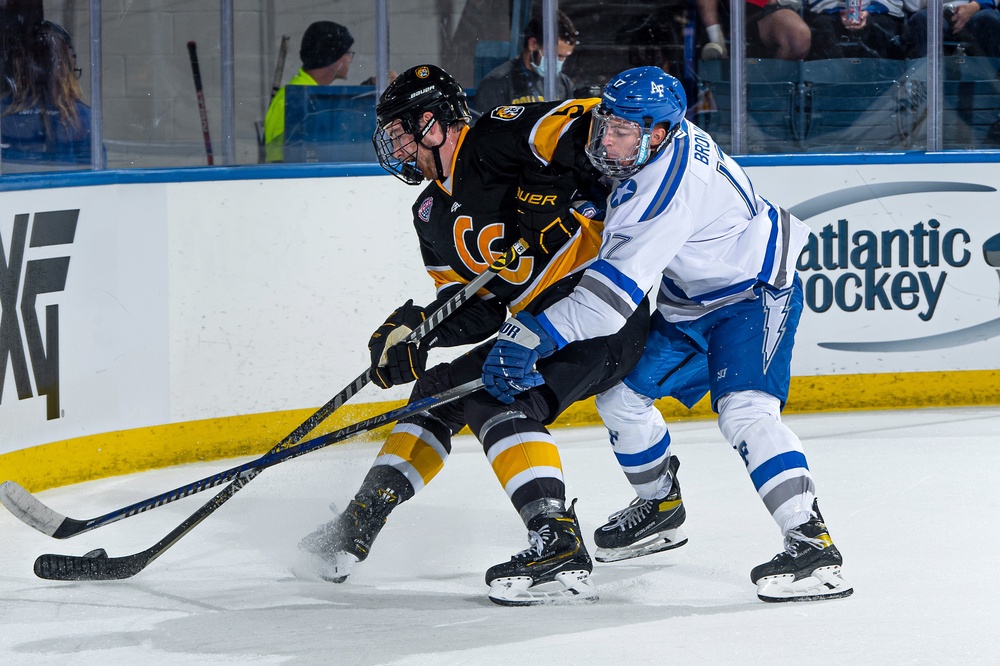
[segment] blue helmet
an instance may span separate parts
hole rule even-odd
[[[604,87],[601,104],[594,109],[587,155],[596,168],[607,175],[619,178],[628,177],[641,169],[658,150],[667,144],[676,132],[687,111],[687,100],[682,84],[675,78],[656,67],[648,66],[628,70],[615,77]],[[667,126],[667,138],[655,147],[650,146],[652,129],[661,122]]]

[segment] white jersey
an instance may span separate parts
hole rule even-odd
[[[796,261],[810,231],[802,222],[757,195],[745,171],[703,130],[685,120],[673,141],[630,179],[617,182],[610,196],[599,258],[588,267],[575,291],[540,314],[539,321],[561,344],[616,333],[654,285],[658,283],[657,308],[669,322],[690,321],[729,303],[753,298],[752,289],[762,282],[780,289],[792,284]]]

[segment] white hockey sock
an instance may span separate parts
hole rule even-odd
[[[810,519],[815,488],[800,441],[795,434],[780,421],[780,403],[777,398],[756,390],[728,394],[719,400],[720,428],[727,439],[742,457],[759,495],[783,534]]]
[[[614,453],[628,480],[640,498],[652,499],[665,497],[670,491],[671,481],[668,472],[670,438],[663,417],[653,405],[653,400],[635,392],[623,384],[619,384],[596,397],[596,406],[608,430]]]

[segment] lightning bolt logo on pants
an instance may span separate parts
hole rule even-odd
[[[764,333],[764,340],[762,352],[764,373],[767,373],[770,364],[786,331],[786,326],[792,292],[791,288],[775,293],[768,291],[763,292],[763,303],[765,310]]]

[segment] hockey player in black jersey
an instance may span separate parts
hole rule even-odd
[[[373,138],[381,166],[412,186],[430,180],[413,205],[413,221],[424,263],[437,288],[438,300],[422,308],[410,301],[395,310],[371,338],[372,380],[384,388],[416,380],[411,401],[478,378],[495,333],[510,313],[539,311],[572,291],[584,269],[597,257],[602,225],[582,211],[596,208],[588,202],[605,200],[600,177],[585,155],[590,111],[598,99],[497,107],[470,127],[465,93],[453,78],[435,65],[421,65],[404,72],[382,93],[377,108],[377,131]],[[592,566],[572,504],[567,506],[559,452],[546,426],[573,402],[598,393],[620,382],[641,355],[648,327],[648,307],[639,307],[619,333],[569,346],[537,365],[545,383],[524,392],[505,404],[484,391],[396,424],[347,510],[303,540],[302,547],[322,559],[321,575],[336,582],[344,581],[358,561],[364,560],[390,512],[432,480],[449,458],[452,436],[467,424],[478,438],[497,477],[529,532],[530,548],[489,569],[485,577],[494,603],[521,606],[567,599],[594,600],[597,594],[589,579]],[[521,237],[531,248],[419,344],[398,343],[445,299],[471,280]],[[471,344],[483,343],[457,360],[425,370],[428,348]]]

